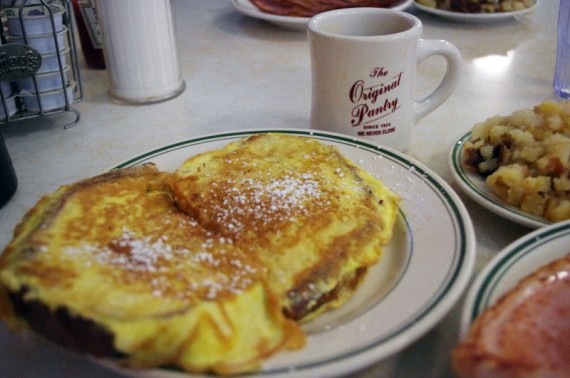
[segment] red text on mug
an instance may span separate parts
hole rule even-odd
[[[403,71],[393,76],[383,67],[374,67],[370,72],[367,82],[361,79],[353,83],[349,91],[349,99],[355,105],[352,110],[351,115],[352,116],[351,123],[352,127],[362,127],[365,131],[359,132],[359,135],[374,135],[369,133],[385,134],[395,131],[395,127],[391,127],[389,123],[381,123],[380,121],[385,117],[393,113],[400,108],[398,97],[394,95],[394,90],[400,87]]]

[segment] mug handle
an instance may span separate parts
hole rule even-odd
[[[420,40],[419,44],[417,63],[418,64],[429,57],[435,55],[439,55],[443,56],[447,63],[447,68],[443,78],[435,90],[421,100],[415,102],[415,121],[416,123],[434,110],[444,102],[451,94],[457,86],[460,78],[462,63],[462,58],[460,52],[455,46],[448,42],[443,40]]]

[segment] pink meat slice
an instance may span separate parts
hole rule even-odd
[[[565,257],[546,265],[519,282],[517,286],[502,297],[496,304],[485,311],[477,318],[464,341],[453,350],[452,361],[453,367],[458,377],[487,377],[491,376],[510,377],[570,377],[570,254]]]

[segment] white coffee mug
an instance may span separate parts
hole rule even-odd
[[[379,8],[350,8],[325,12],[312,17],[308,24],[308,34],[311,58],[312,82],[311,128],[341,133],[364,138],[374,143],[405,151],[412,141],[412,129],[417,122],[435,109],[447,99],[458,84],[461,68],[461,55],[456,47],[444,40],[423,40],[421,36],[423,27],[418,17],[399,11]],[[431,93],[419,101],[414,100],[414,91],[417,64],[433,55],[442,55],[447,63],[447,69],[438,87]]]

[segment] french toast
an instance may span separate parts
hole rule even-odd
[[[393,193],[379,180],[373,177],[343,156],[336,147],[323,144],[315,139],[279,133],[266,133],[251,136],[229,144],[220,150],[206,152],[187,159],[174,174],[173,185],[174,198],[179,207],[192,216],[204,227],[232,240],[241,249],[256,256],[267,270],[269,286],[281,297],[284,313],[290,318],[296,320],[308,320],[328,309],[340,306],[349,298],[363,278],[368,268],[379,261],[383,248],[390,239],[397,214],[399,197]]]
[[[255,256],[242,251],[230,240],[202,227],[190,216],[180,211],[173,202],[170,186],[171,174],[158,171],[153,165],[143,165],[114,171],[63,187],[41,199],[26,215],[15,231],[14,238],[0,257],[0,318],[11,325],[29,327],[51,340],[71,348],[103,357],[111,357],[134,367],[173,366],[196,372],[211,371],[222,374],[237,373],[254,369],[270,355],[284,348],[300,348],[304,342],[304,336],[297,324],[283,316],[279,298],[268,289],[264,269]]]
[[[15,328],[27,327],[66,347],[101,357],[108,357],[123,365],[140,368],[170,366],[193,372],[212,372],[216,374],[238,374],[254,370],[277,351],[302,348],[306,338],[298,322],[308,320],[347,301],[391,238],[400,200],[386,186],[343,156],[338,149],[310,138],[270,132],[245,138],[220,149],[188,158],[174,173],[161,172],[152,164],[119,169],[63,187],[41,199],[16,227],[13,239],[0,257],[0,319]]]

